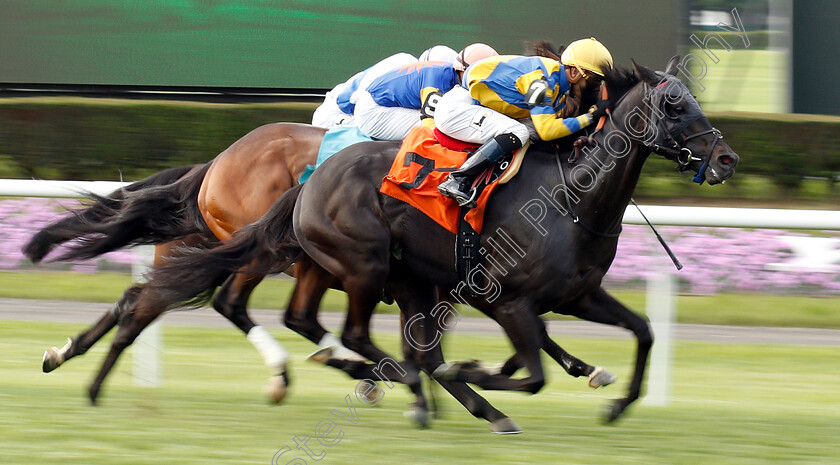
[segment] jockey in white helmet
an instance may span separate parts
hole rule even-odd
[[[423,61],[393,69],[373,81],[359,96],[355,110],[355,122],[363,133],[372,138],[383,140],[402,140],[412,128],[428,120],[428,124],[432,124],[436,104],[441,95],[457,85],[465,67],[473,62],[489,56],[498,55],[496,51],[484,44],[473,44],[461,51],[453,64],[437,61]]]
[[[375,79],[391,69],[408,64],[417,62],[417,58],[407,53],[397,53],[352,76],[349,80],[336,86],[326,94],[324,102],[313,112],[312,125],[327,128],[341,124],[353,124],[353,118],[356,99],[354,93],[360,89],[364,89]]]

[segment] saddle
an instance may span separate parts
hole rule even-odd
[[[478,252],[485,208],[490,196],[498,185],[508,182],[518,171],[528,144],[514,154],[507,155],[475,178],[472,188],[476,190],[477,207],[470,209],[460,207],[454,199],[444,196],[438,191],[437,186],[446,179],[449,173],[461,166],[471,152],[476,150],[478,146],[453,139],[437,130],[432,130],[423,126],[419,126],[412,129],[406,137],[388,173],[383,179],[380,192],[412,205],[449,231],[456,235],[456,270],[461,280],[466,283],[470,272],[481,261]],[[473,295],[472,287],[468,286],[468,292]]]
[[[484,211],[489,197],[498,185],[508,182],[518,171],[527,146],[512,154],[507,155],[483,173],[477,176],[472,187],[477,190],[477,207],[462,211],[455,200],[444,196],[437,190],[437,186],[446,179],[449,173],[461,166],[471,152],[479,146],[453,139],[439,132],[419,125],[412,129],[406,137],[388,173],[383,180],[380,192],[405,202],[421,211],[450,232],[457,234],[459,219],[463,218],[477,233],[482,229]]]

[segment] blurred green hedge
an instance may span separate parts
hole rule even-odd
[[[134,180],[171,166],[207,162],[249,131],[261,125],[278,121],[309,122],[316,104],[302,103],[229,105],[174,102],[125,101],[98,99],[38,99],[0,99],[0,177],[30,177],[50,179],[87,180]],[[797,189],[804,178],[812,176],[835,180],[840,173],[840,117],[783,114],[777,115],[746,113],[713,113],[708,115],[713,125],[722,130],[726,141],[742,158],[733,182],[745,176],[760,176],[783,190]],[[673,164],[654,156],[645,170],[647,176],[671,175]]]
[[[785,188],[798,188],[805,177],[809,176],[826,178],[833,183],[839,180],[840,172],[840,117],[815,115],[788,114],[713,113],[707,114],[712,124],[722,130],[726,141],[741,157],[741,163],[737,169],[738,173],[761,176],[772,180],[777,186]]]
[[[261,125],[281,121],[309,123],[316,104],[307,103],[261,104],[210,104],[182,102],[55,98],[51,99],[0,99],[0,176],[77,180],[134,180],[172,166],[207,162],[248,132]]]

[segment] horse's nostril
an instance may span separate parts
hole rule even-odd
[[[733,158],[729,155],[723,155],[718,158],[720,164],[724,165],[728,165],[732,164],[733,160]]]

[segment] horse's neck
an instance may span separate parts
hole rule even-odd
[[[615,232],[618,228],[626,208],[638,182],[648,152],[634,144],[624,156],[617,156],[605,150],[604,143],[600,142],[597,148],[587,151],[573,164],[564,165],[565,183],[573,203],[572,208],[584,224],[596,231],[607,233]]]
[[[640,177],[644,163],[650,153],[648,149],[633,141],[626,151],[621,151],[618,132],[626,136],[630,133],[622,126],[617,126],[614,122],[622,123],[624,116],[617,111],[613,117],[595,137],[599,143],[596,147],[586,150],[575,163],[565,166],[566,179],[572,192],[576,192],[580,199],[579,208],[576,212],[584,223],[597,231],[607,233],[617,230]],[[636,105],[630,102],[622,107],[641,107],[641,103]],[[594,173],[595,182],[591,177]]]

